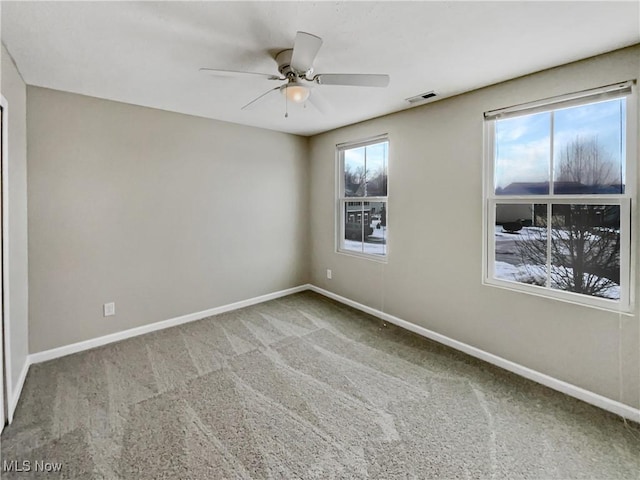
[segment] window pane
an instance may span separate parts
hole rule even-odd
[[[388,141],[382,142],[361,147],[343,150],[344,160],[344,196],[349,197],[382,196],[387,196],[387,175]]]
[[[387,169],[388,147],[388,142],[383,142],[366,146],[366,196],[387,196]]]
[[[344,197],[360,197],[365,196],[365,187],[366,183],[365,172],[365,147],[361,147],[344,150]]]
[[[386,202],[365,202],[364,208],[365,218],[369,219],[368,229],[365,225],[365,233],[370,232],[365,238],[364,245],[364,252],[369,254],[386,255],[387,220]]]
[[[495,121],[495,171],[494,178],[496,195],[512,195],[547,194],[549,190],[550,149],[550,121],[551,115],[548,111],[540,113]]]
[[[626,100],[622,98],[613,100],[557,110],[554,115],[554,194],[624,194],[624,177]]]
[[[561,290],[579,293],[592,296],[614,299],[620,299],[620,206],[614,205],[553,204],[552,209],[551,262],[551,287]]]
[[[344,232],[343,249],[363,253],[363,235],[365,239],[368,231],[367,227],[369,224],[369,213],[363,212],[363,202],[344,202]]]
[[[494,266],[495,278],[529,284],[545,286],[547,281],[547,204],[497,204],[496,209],[495,242],[495,261]]]

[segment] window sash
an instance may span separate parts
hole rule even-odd
[[[567,198],[563,196],[540,201],[536,197],[527,199],[487,199],[487,237],[486,276],[485,280],[489,283],[508,287],[514,289],[545,295],[541,292],[546,292],[551,296],[616,311],[631,311],[633,304],[632,293],[630,287],[632,283],[631,254],[631,199],[593,198],[588,199],[578,196]],[[549,267],[551,259],[549,250],[553,226],[551,220],[552,206],[563,204],[598,205],[614,205],[620,207],[620,299],[616,300],[556,289],[550,286],[548,281],[551,273]],[[494,230],[496,223],[496,206],[502,204],[533,204],[547,204],[547,282],[545,286],[538,286],[515,281],[497,278],[495,270],[496,252],[496,244]]]
[[[573,194],[555,194],[554,190],[556,181],[554,177],[555,159],[553,131],[554,125],[552,111],[550,144],[549,170],[548,174],[549,194],[509,195],[502,194],[496,195],[495,190],[496,132],[496,118],[485,121],[485,135],[486,143],[485,154],[488,160],[484,180],[485,196],[489,198],[536,198],[541,199],[550,197],[557,198],[567,197]],[[626,101],[626,127],[625,131],[626,143],[625,147],[626,157],[624,161],[624,170],[625,186],[624,193],[598,194],[585,194],[580,196],[586,198],[631,198],[635,191],[635,169],[634,162],[629,161],[629,156],[635,152],[635,116],[636,109],[633,101]],[[575,105],[586,105],[594,102],[591,100],[582,100]],[[565,107],[555,107],[546,111],[564,108]]]
[[[365,237],[364,233],[365,223],[361,221],[361,237],[362,249],[359,251],[352,249],[346,248],[345,243],[345,207],[351,202],[364,204],[365,202],[378,203],[383,203],[385,207],[386,222],[388,225],[388,202],[387,197],[344,197],[339,199],[339,208],[340,212],[338,216],[339,220],[337,248],[337,252],[361,256],[380,261],[386,261],[388,253],[388,239],[385,238],[384,248],[385,252],[382,254],[370,253],[364,252]],[[375,200],[370,199],[375,198]]]

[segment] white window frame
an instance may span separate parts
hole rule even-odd
[[[374,254],[362,252],[358,252],[344,247],[345,235],[344,227],[345,225],[345,206],[347,202],[379,202],[385,204],[387,230],[389,223],[389,211],[388,207],[389,203],[389,161],[391,144],[389,140],[389,136],[385,133],[373,137],[369,137],[365,139],[337,144],[336,149],[336,213],[335,224],[336,222],[336,252],[342,254],[358,257],[384,263],[386,263],[389,255],[389,246],[388,229],[385,241],[385,254]],[[347,197],[344,194],[344,152],[351,149],[363,147],[383,142],[388,142],[387,159],[387,196]]]
[[[619,313],[633,313],[635,308],[635,266],[637,253],[635,247],[638,236],[637,214],[633,213],[637,211],[636,185],[637,143],[637,94],[635,80],[507,108],[486,112],[484,126],[485,133],[483,199],[483,284],[509,289]],[[626,96],[626,129],[625,190],[624,194],[583,195],[553,194],[553,155],[550,162],[550,193],[546,195],[496,195],[494,186],[495,136],[495,121],[501,118],[524,115],[591,103]],[[551,204],[574,204],[618,205],[620,209],[620,300],[614,300],[554,289],[547,286],[539,286],[495,278],[495,213],[497,204],[547,204],[548,215],[551,215]],[[552,222],[547,221],[547,239],[551,234]]]

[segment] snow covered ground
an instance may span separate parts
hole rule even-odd
[[[373,233],[366,238],[365,242],[354,240],[345,239],[343,248],[354,252],[377,255],[386,255],[386,227],[375,228],[377,223],[378,222],[372,222],[371,226],[373,229]]]
[[[527,265],[523,264],[517,265],[513,265],[509,263],[496,260],[494,270],[496,278],[511,281],[518,281],[522,283],[527,283],[534,284],[543,283],[546,276],[546,265]],[[529,281],[524,281],[527,277],[539,279],[539,282]]]
[[[515,266],[505,262],[495,261],[495,277],[504,280],[537,285],[544,285],[546,280],[546,266],[542,265],[525,265],[523,264]],[[566,267],[562,267],[551,265],[551,287],[560,289],[557,281],[553,280],[559,278],[570,278],[573,274],[573,269]],[[616,300],[620,298],[620,286],[614,283],[600,293],[602,297]],[[583,276],[585,282],[589,281],[591,275],[586,272]],[[608,282],[605,278],[598,281],[601,282]]]
[[[517,233],[507,233],[503,231],[501,226],[495,226],[495,238],[496,260],[494,266],[495,277],[504,280],[537,285],[545,285],[547,274],[546,264],[529,264],[523,263],[517,249],[517,242],[539,240],[546,229],[538,227],[526,227]],[[573,274],[573,268],[552,265],[550,275],[551,287],[561,289],[557,280],[561,278],[571,278]],[[620,299],[620,287],[616,283],[601,292],[603,297],[614,299]],[[585,281],[594,281],[592,274],[584,273]],[[600,281],[604,284],[610,282],[602,277]],[[554,233],[565,233],[554,230]]]

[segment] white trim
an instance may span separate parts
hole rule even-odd
[[[4,398],[5,392],[4,359],[4,350],[3,345],[4,341],[0,341],[0,433],[3,431],[8,415],[5,415],[5,400]],[[4,143],[6,139],[6,131],[5,127],[6,119],[4,118],[5,102],[6,104],[4,97],[0,97],[0,122],[2,125],[2,130],[0,135],[2,152],[1,158],[5,158]],[[3,321],[3,312],[0,310],[0,329],[2,329]],[[2,340],[4,340],[4,331],[0,332]]]
[[[3,298],[2,305],[2,315],[4,326],[3,336],[4,342],[3,348],[4,352],[4,366],[6,375],[5,381],[7,404],[7,420],[10,424],[13,418],[12,401],[16,394],[14,393],[12,373],[12,361],[10,341],[11,337],[9,300],[10,296],[9,283],[9,207],[8,183],[9,177],[8,170],[9,158],[8,145],[9,141],[8,132],[8,114],[9,110],[6,98],[0,94],[0,104],[3,110],[4,119],[2,122],[2,161],[1,167],[2,213],[2,294]],[[16,393],[19,395],[19,389]]]
[[[138,336],[144,334],[180,325],[215,315],[261,303],[310,289],[308,284],[295,287],[236,302],[202,311],[149,324],[80,342],[36,353],[29,355],[29,363],[34,364],[54,359],[101,346],[118,341]]]
[[[640,225],[637,207],[638,203],[637,194],[638,196],[637,188],[638,176],[637,165],[640,160],[638,148],[638,111],[639,97],[637,85],[635,83],[632,88],[632,94],[629,101],[626,103],[627,115],[626,153],[627,159],[625,185],[625,193],[631,197],[631,215],[629,219],[631,223],[630,254],[631,258],[629,276],[629,303],[635,310],[636,302],[636,267],[638,255],[637,249],[640,227]],[[632,132],[631,136],[628,132]]]
[[[8,418],[8,423],[11,424],[13,420],[14,414],[18,404],[30,365],[31,365],[30,356],[27,356],[19,377],[18,376],[18,380],[15,391],[13,392],[13,396],[9,399]]]
[[[563,393],[633,421],[640,422],[640,410],[547,375],[485,351],[401,319],[389,314],[367,306],[310,284],[310,290],[379,318],[393,324],[472,356]]]
[[[627,317],[635,317],[635,312],[632,310],[624,310],[620,308],[618,301],[597,297],[589,297],[579,293],[551,289],[545,286],[539,286],[531,284],[526,284],[515,281],[493,278],[491,280],[483,279],[483,286],[502,289],[548,299],[555,300],[574,305],[603,311],[616,314]]]
[[[372,261],[383,264],[387,264],[388,262],[387,255],[370,254],[359,252],[352,250],[342,250],[338,249],[335,254],[348,256],[350,257],[364,259]]]

